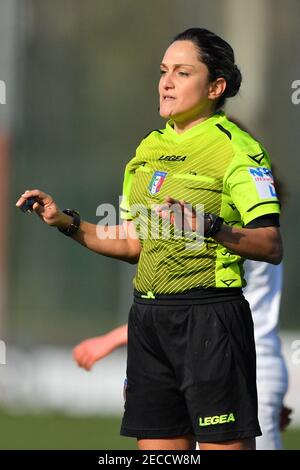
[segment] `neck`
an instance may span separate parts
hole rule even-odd
[[[175,132],[179,134],[184,132],[198,124],[210,118],[214,113],[214,111],[210,109],[202,112],[201,115],[196,116],[181,120],[176,120],[176,117],[174,120],[174,128]]]

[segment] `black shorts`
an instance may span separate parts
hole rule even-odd
[[[244,439],[261,435],[257,415],[256,360],[252,318],[248,303],[240,293],[232,298],[219,298],[214,302],[210,300],[206,303],[194,298],[179,299],[174,296],[166,296],[162,299],[144,299],[136,297],[130,311],[128,326],[128,348],[125,410],[121,428],[121,435],[139,438],[166,438],[193,434],[199,442],[215,442]]]

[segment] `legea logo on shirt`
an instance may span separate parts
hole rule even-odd
[[[274,185],[274,181],[273,176],[271,170],[265,167],[250,167],[248,170],[255,184],[258,193],[261,199],[277,198],[277,196]]]

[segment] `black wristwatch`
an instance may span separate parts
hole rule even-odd
[[[204,231],[204,235],[207,239],[207,237],[212,237],[217,234],[220,230],[224,220],[223,218],[211,213],[204,213],[204,222],[205,224],[205,219],[210,221],[210,225],[208,229]]]
[[[62,212],[72,217],[73,217],[73,221],[71,223],[67,228],[63,229],[58,227],[58,230],[65,235],[70,237],[74,235],[78,230],[79,229],[81,220],[79,212],[75,210],[71,209],[66,209],[62,211]]]

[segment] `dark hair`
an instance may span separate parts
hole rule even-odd
[[[193,42],[198,49],[200,61],[204,63],[208,68],[210,81],[213,81],[222,76],[226,81],[226,88],[224,92],[217,102],[217,109],[220,109],[224,105],[226,98],[233,97],[238,93],[242,79],[241,73],[235,62],[234,52],[232,48],[225,40],[208,30],[201,28],[190,28],[181,33],[177,34],[174,38],[172,42],[183,40],[188,40]]]

